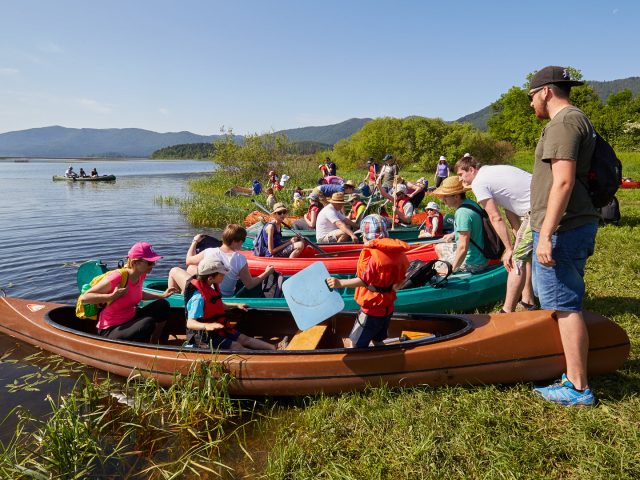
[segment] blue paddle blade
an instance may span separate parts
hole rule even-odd
[[[290,310],[299,329],[304,330],[320,323],[344,309],[344,302],[339,292],[330,290],[325,281],[330,276],[323,262],[315,262],[283,282],[283,293]]]

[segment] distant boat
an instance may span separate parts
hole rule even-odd
[[[94,177],[69,177],[62,175],[53,175],[53,181],[59,181],[82,182],[96,182],[100,181],[107,182],[116,182],[116,175],[105,175]]]

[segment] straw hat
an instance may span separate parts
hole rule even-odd
[[[435,196],[441,197],[463,193],[471,190],[471,186],[465,186],[458,176],[451,176],[444,179],[441,184],[439,188],[432,192]]]
[[[344,204],[345,202],[344,193],[342,192],[337,192],[333,194],[332,194],[331,198],[328,201],[333,204]]]
[[[283,210],[288,210],[285,204],[281,202],[275,203],[272,209],[272,213],[277,213]]]
[[[352,180],[349,180],[345,181],[343,185],[346,186],[350,186],[355,188],[355,184]]]

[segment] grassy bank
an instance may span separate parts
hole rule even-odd
[[[534,396],[529,385],[395,389],[373,389],[367,392],[337,396],[287,400],[261,399],[256,403],[231,399],[226,393],[225,384],[200,371],[169,389],[162,389],[149,382],[131,382],[125,387],[86,380],[71,396],[54,402],[53,414],[49,418],[23,420],[13,442],[0,449],[0,478],[94,478],[109,475],[119,478],[406,479],[425,478],[635,479],[640,478],[640,213],[640,190],[619,190],[622,218],[619,226],[606,226],[598,231],[596,251],[586,268],[587,295],[584,307],[607,315],[627,330],[632,344],[631,357],[618,373],[590,379],[599,402],[595,408],[579,409],[551,405]],[[221,195],[239,179],[221,176],[194,183],[194,202],[206,202],[237,221],[247,215],[248,199]],[[621,154],[625,175],[640,179],[640,154]],[[532,154],[517,155],[515,164],[530,169]],[[208,223],[213,210],[203,207],[202,216]],[[348,178],[359,179],[365,174],[353,172]],[[317,172],[309,174],[311,184]]]

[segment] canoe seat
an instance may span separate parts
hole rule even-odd
[[[316,325],[304,331],[298,331],[291,340],[286,349],[289,350],[312,350],[316,349],[327,328],[327,325]]]
[[[431,337],[436,335],[430,332],[407,331],[406,331],[402,331],[401,336],[405,337],[410,340],[419,339],[417,338]]]

